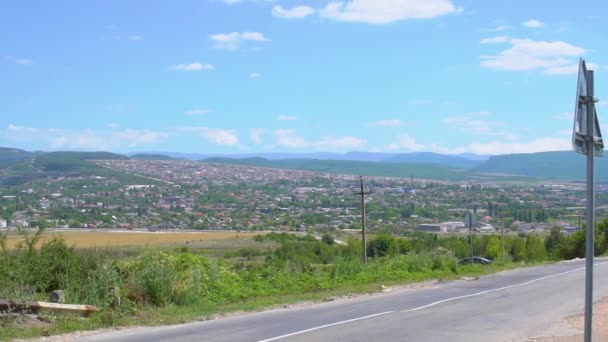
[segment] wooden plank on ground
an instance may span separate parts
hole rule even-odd
[[[63,304],[46,302],[34,301],[12,300],[0,299],[0,311],[9,312],[21,312],[23,311],[36,313],[40,311],[65,312],[68,313],[77,313],[85,316],[91,314],[89,313],[100,311],[97,307],[91,305],[75,304]]]

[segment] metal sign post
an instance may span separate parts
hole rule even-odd
[[[586,244],[585,314],[584,335],[584,342],[592,342],[593,283],[594,236],[595,216],[595,193],[594,170],[594,155],[601,156],[604,147],[596,111],[595,108],[594,88],[593,71],[586,69],[585,61],[581,59],[579,65],[579,71],[577,89],[575,115],[573,130],[573,148],[576,152],[587,155],[587,209]]]
[[[474,256],[473,239],[473,228],[476,224],[476,218],[474,214],[475,213],[469,212],[464,216],[464,222],[465,226],[469,228],[470,232],[470,243],[471,263],[472,261]]]

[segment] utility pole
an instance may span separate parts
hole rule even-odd
[[[361,213],[362,235],[362,260],[364,264],[367,264],[366,233],[366,221],[365,200],[365,196],[372,193],[369,191],[365,191],[364,184],[362,176],[360,176],[360,192],[354,193],[361,196]]]
[[[505,242],[504,227],[505,229],[503,212],[502,208],[500,208],[500,212],[501,228],[502,247],[502,253],[503,261],[506,257],[505,246]]]

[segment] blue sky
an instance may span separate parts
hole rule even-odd
[[[3,1],[0,22],[0,145],[33,150],[61,150],[164,151],[210,153],[357,151],[462,153],[495,154],[570,149],[578,57],[584,57],[596,74],[596,97],[608,101],[608,48],[606,42],[608,2],[604,1],[367,0],[334,1],[304,0],[90,1],[8,1]],[[598,105],[601,126],[608,107],[602,101]]]

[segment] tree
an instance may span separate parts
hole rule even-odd
[[[563,235],[561,232],[561,228],[559,226],[555,226],[551,228],[550,234],[546,237],[545,242],[545,248],[547,252],[551,253],[559,244],[562,241]]]
[[[525,259],[527,262],[542,261],[546,259],[546,253],[545,248],[543,242],[539,237],[535,236],[528,236],[526,242]]]
[[[502,252],[501,243],[499,238],[495,236],[492,236],[488,241],[486,245],[485,252],[486,256],[491,259],[497,259],[501,257],[502,256]]]
[[[524,261],[526,256],[526,242],[525,238],[518,237],[514,239],[511,250],[511,254],[514,262]]]
[[[372,257],[376,257],[393,256],[399,253],[399,247],[396,242],[394,237],[390,235],[386,234],[381,234],[376,237],[368,242],[367,248],[367,252],[368,256]]]
[[[328,233],[326,233],[322,236],[321,241],[324,243],[328,245],[333,245],[335,241],[334,242],[334,238]]]

